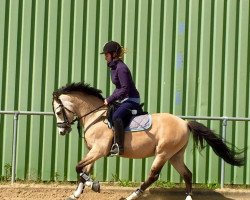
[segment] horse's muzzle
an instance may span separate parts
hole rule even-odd
[[[59,134],[63,136],[70,133],[72,129],[71,127],[61,130],[59,130]]]
[[[62,123],[57,123],[57,126],[59,130],[59,134],[64,136],[65,135],[70,133],[72,129],[70,124],[69,123],[61,122]]]

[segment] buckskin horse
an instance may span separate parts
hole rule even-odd
[[[148,178],[140,185],[141,186],[126,198],[127,200],[138,199],[148,187],[157,180],[164,165],[168,160],[181,176],[185,182],[186,190],[186,200],[192,200],[192,174],[184,162],[184,153],[188,143],[190,133],[192,133],[195,142],[197,146],[199,145],[201,149],[204,148],[204,140],[211,146],[214,152],[228,163],[235,166],[240,166],[244,165],[245,158],[240,155],[242,151],[231,150],[223,140],[211,130],[199,122],[193,121],[186,121],[174,115],[166,113],[157,113],[152,115],[152,124],[150,128],[143,131],[125,133],[124,153],[121,157],[137,159],[155,156]],[[89,151],[85,157],[76,165],[76,171],[79,176],[79,184],[76,190],[67,199],[71,200],[79,198],[86,185],[91,187],[96,192],[100,192],[100,183],[92,180],[89,173],[95,161],[102,157],[108,156],[113,140],[113,131],[104,122],[107,112],[107,106],[104,106],[103,100],[102,91],[95,88],[85,83],[71,83],[53,92],[53,99],[52,104],[54,113],[56,117],[58,130],[60,135],[70,134],[71,130],[71,126],[78,120],[78,126],[84,126],[85,142]]]

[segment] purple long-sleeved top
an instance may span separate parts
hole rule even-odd
[[[111,71],[111,78],[112,82],[116,87],[112,95],[107,98],[107,102],[110,103],[117,100],[122,100],[126,98],[140,98],[139,92],[138,91],[135,86],[134,82],[133,82],[131,73],[129,69],[125,63],[121,60],[116,60],[109,63],[108,62],[108,67],[110,67]]]

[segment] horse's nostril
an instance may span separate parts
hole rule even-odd
[[[64,132],[63,131],[59,131],[60,136],[61,135],[64,135]]]

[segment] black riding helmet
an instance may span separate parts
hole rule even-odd
[[[103,48],[103,52],[99,53],[101,54],[110,53],[114,53],[119,54],[119,51],[120,53],[122,47],[121,46],[118,42],[112,41],[110,41],[106,43]]]

